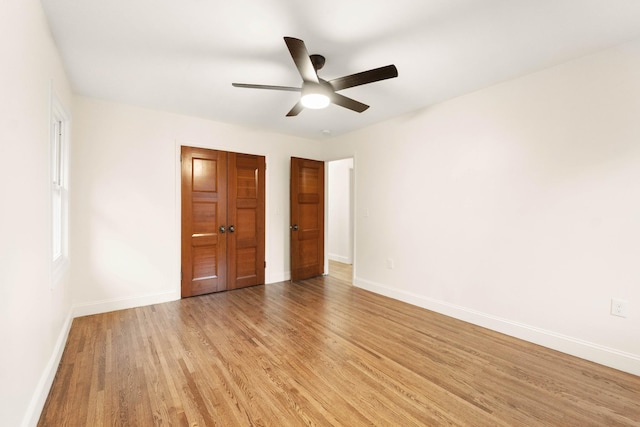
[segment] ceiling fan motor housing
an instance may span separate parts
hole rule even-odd
[[[311,54],[310,57],[312,63],[316,71],[322,69],[325,63],[325,57],[321,55],[317,54]]]

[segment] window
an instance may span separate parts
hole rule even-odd
[[[51,157],[51,177],[52,188],[51,192],[52,242],[52,259],[54,270],[54,283],[55,281],[55,273],[62,269],[67,258],[68,230],[68,160],[68,116],[61,104],[56,97],[52,95],[51,122],[51,145],[50,149]]]

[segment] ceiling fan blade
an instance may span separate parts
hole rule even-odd
[[[304,107],[300,101],[298,101],[291,110],[287,113],[286,117],[288,117],[297,116],[304,108]]]
[[[370,107],[367,105],[345,96],[337,93],[333,93],[330,98],[331,98],[331,102],[335,104],[354,111],[361,113]]]
[[[237,83],[232,83],[232,86],[236,87],[247,88],[263,89],[276,90],[287,91],[300,92],[302,88],[290,87],[286,86],[264,85],[251,84]]]
[[[305,45],[303,41],[299,39],[290,37],[284,37],[285,42],[289,50],[293,60],[304,82],[308,82],[319,83],[317,74]]]
[[[397,68],[393,65],[386,66],[354,74],[334,79],[329,81],[334,90],[338,91],[344,89],[387,79],[394,78],[398,76]]]

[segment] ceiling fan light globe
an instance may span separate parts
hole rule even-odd
[[[322,109],[327,107],[330,103],[329,97],[323,94],[319,93],[309,93],[301,96],[301,101],[302,105],[306,108],[313,109]]]

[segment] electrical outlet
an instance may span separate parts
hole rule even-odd
[[[624,300],[616,298],[612,298],[611,303],[611,315],[622,317],[627,318],[628,302]]]
[[[386,264],[387,268],[392,270],[395,267],[394,262],[392,259],[387,259]]]

